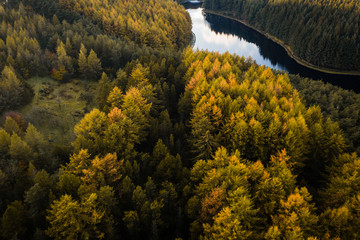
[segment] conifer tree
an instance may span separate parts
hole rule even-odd
[[[94,193],[80,203],[68,195],[63,195],[60,199],[53,202],[50,209],[48,212],[47,220],[49,221],[50,225],[46,232],[48,236],[52,237],[55,239],[86,239],[93,238],[100,239],[104,238],[104,233],[99,230],[99,225],[104,215],[104,212],[97,209],[97,195]]]
[[[122,102],[123,98],[123,95],[121,90],[116,86],[111,90],[111,91],[108,96],[107,101],[111,108],[119,107],[117,108],[121,107]]]
[[[100,76],[102,69],[101,62],[96,53],[91,49],[87,59],[87,67],[88,65],[87,74],[87,78],[90,79],[98,79],[99,75]]]
[[[10,134],[5,131],[4,129],[0,129],[0,154],[4,155],[2,156],[7,156],[5,155],[9,154],[9,146],[11,141]]]
[[[59,42],[61,43],[57,46],[56,51],[58,62],[58,69],[60,70],[62,66],[64,66],[66,71],[67,71],[71,74],[73,73],[73,69],[71,57],[67,55],[66,48],[65,49],[65,45],[63,42]]]
[[[12,160],[19,161],[29,162],[34,159],[34,153],[27,143],[22,140],[15,132],[11,137],[11,142],[9,148],[9,152]]]
[[[20,136],[22,136],[24,134],[23,131],[15,120],[15,119],[9,116],[7,116],[4,125],[4,130],[10,134],[12,134],[14,133]]]
[[[24,141],[35,151],[40,153],[41,152],[45,152],[46,144],[46,142],[44,136],[30,123],[29,123],[24,136]]]
[[[121,108],[126,116],[134,122],[134,127],[138,128],[138,133],[140,141],[143,141],[147,135],[147,130],[150,125],[150,111],[152,104],[147,102],[147,100],[143,97],[138,89],[134,88],[130,88],[126,93]]]
[[[106,115],[102,112],[97,109],[93,109],[90,113],[86,114],[79,124],[76,125],[74,131],[77,137],[73,144],[76,152],[80,151],[82,149],[88,149],[90,153],[98,154],[102,152],[102,150],[106,148],[104,144],[104,135],[108,125],[108,121]]]
[[[21,105],[25,99],[26,95],[26,92],[24,91],[24,87],[23,83],[19,80],[15,73],[13,68],[11,67],[5,66],[2,72],[0,84],[0,111],[4,111],[6,109],[10,107],[17,107]]]
[[[23,237],[26,232],[25,226],[24,225],[26,221],[26,211],[24,206],[22,202],[20,201],[15,201],[11,203],[10,203],[7,208],[2,217],[1,222],[1,234],[4,239],[9,239],[19,237]]]
[[[81,42],[81,45],[78,57],[78,65],[80,74],[84,77],[86,76],[89,69],[88,70],[87,55],[87,51],[84,45]]]
[[[100,109],[104,109],[105,106],[107,106],[107,99],[112,88],[112,85],[107,75],[103,71],[101,78],[99,82],[99,85],[97,89],[96,98],[96,102],[97,102]]]

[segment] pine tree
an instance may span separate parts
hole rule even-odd
[[[30,216],[32,221],[36,222],[38,227],[41,227],[45,225],[45,219],[42,214],[47,207],[48,209],[50,199],[49,194],[53,187],[53,182],[48,173],[44,170],[38,172],[35,176],[34,180],[35,184],[29,189],[25,192],[24,201],[29,208],[28,212]]]
[[[9,154],[9,148],[11,141],[10,134],[5,131],[6,130],[0,129],[0,154],[2,154],[2,156],[5,156]]]
[[[139,89],[146,85],[148,82],[149,69],[142,66],[141,64],[137,64],[135,68],[132,71],[128,82],[127,89],[132,88],[130,87],[135,87]]]
[[[116,154],[108,154],[103,158],[95,157],[92,161],[91,166],[87,169],[83,169],[83,174],[82,181],[87,185],[112,185],[116,182],[120,180],[122,176],[121,172],[122,162],[118,160]]]
[[[252,232],[246,229],[242,224],[241,220],[237,215],[233,213],[229,207],[226,207],[221,210],[219,214],[215,217],[213,227],[206,223],[204,226],[204,239],[224,239],[222,240],[229,239],[247,239],[251,238]],[[245,211],[249,208],[248,203],[248,199],[238,199],[239,205],[243,205],[243,211]]]
[[[98,154],[102,152],[106,147],[103,137],[108,126],[108,120],[105,114],[97,109],[93,109],[90,113],[86,114],[82,120],[75,127],[74,131],[77,138],[73,144],[76,152],[80,151],[82,149],[88,149],[90,153]]]
[[[126,91],[126,88],[128,84],[128,80],[126,72],[122,69],[121,68],[117,71],[116,75],[116,79],[114,81],[115,85],[119,87],[122,91]]]
[[[104,109],[105,106],[107,106],[107,100],[110,92],[112,88],[112,85],[107,75],[103,71],[101,78],[99,82],[99,87],[98,85],[96,96],[96,102],[97,102],[100,109]]]
[[[135,88],[130,88],[126,93],[121,108],[126,116],[134,123],[134,127],[138,128],[138,133],[140,141],[144,141],[147,134],[147,130],[150,125],[150,111],[152,104],[147,102],[145,98],[143,98],[139,90]]]
[[[125,211],[124,214],[123,220],[125,224],[129,235],[132,239],[136,239],[139,233],[140,220],[139,219],[138,213],[135,211]]]
[[[63,42],[59,42],[61,43],[57,46],[56,51],[58,62],[58,67],[60,72],[63,73],[64,71],[61,71],[61,67],[64,66],[66,71],[70,73],[71,74],[73,73],[73,69],[71,57],[67,55],[66,49],[64,44]]]
[[[87,59],[87,51],[84,45],[81,42],[81,45],[78,58],[78,65],[80,74],[84,77],[87,76],[87,73],[89,70]]]
[[[87,67],[88,65],[87,74],[87,78],[93,80],[98,79],[99,75],[100,76],[102,69],[101,62],[96,53],[91,49],[87,59]]]
[[[122,102],[124,97],[121,90],[116,86],[111,90],[111,91],[108,96],[107,101],[111,108],[119,107],[117,108],[121,107]]]
[[[192,137],[190,141],[192,145],[193,151],[195,155],[195,159],[210,159],[212,154],[213,154],[217,147],[219,146],[215,138],[211,133],[214,129],[208,117],[204,116],[196,121],[192,121],[192,132],[191,130]]]
[[[15,201],[8,205],[8,206],[2,217],[1,222],[1,234],[4,239],[10,239],[18,237],[25,237],[26,230],[24,225],[26,221],[26,213],[25,208],[22,202],[20,201]]]
[[[25,133],[24,140],[34,151],[38,152],[42,152],[46,151],[45,149],[47,146],[44,136],[30,123],[29,123]]]
[[[11,137],[11,142],[9,147],[9,151],[11,158],[12,159],[16,161],[21,161],[28,162],[34,159],[34,153],[27,143],[22,140],[15,132]]]
[[[310,237],[314,234],[319,234],[316,230],[317,226],[318,218],[314,213],[314,204],[310,203],[311,199],[310,195],[305,187],[299,189],[295,189],[294,193],[289,196],[286,201],[281,200],[281,205],[279,211],[279,215],[273,216],[273,220],[275,227],[270,228],[269,231],[272,232],[276,229],[280,230],[282,238],[291,239],[302,239]]]
[[[24,134],[23,131],[15,120],[15,119],[9,116],[7,116],[4,125],[4,130],[10,134],[12,134],[14,133],[21,136]]]
[[[97,209],[97,195],[94,193],[80,203],[72,199],[72,197],[68,195],[63,195],[60,199],[53,202],[47,216],[50,225],[46,232],[48,236],[52,237],[55,239],[86,239],[93,238],[100,239],[104,238],[104,233],[99,229],[99,225],[104,215],[104,212]]]
[[[9,108],[14,108],[18,107],[22,104],[25,99],[24,98],[25,93],[24,90],[24,86],[22,82],[18,79],[12,67],[5,66],[2,72],[0,84],[0,112],[5,110]]]

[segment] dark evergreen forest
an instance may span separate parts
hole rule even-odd
[[[183,7],[169,0],[136,1],[30,0],[18,1],[14,0],[0,4],[0,239],[254,239],[358,239],[360,235],[360,142],[359,116],[360,95],[320,82],[272,70],[240,56],[193,50],[187,47],[191,42],[190,19]],[[71,105],[72,118],[65,118],[65,99],[81,103],[82,110]],[[355,9],[356,2],[332,1],[337,9]],[[228,7],[236,2],[206,2],[217,9]],[[62,141],[48,133],[57,130],[69,141]],[[277,1],[285,10],[290,3]],[[349,61],[359,67],[353,54]],[[31,114],[22,114],[29,108],[33,109]],[[323,10],[324,22],[329,15]],[[308,15],[309,21],[315,21],[312,15]],[[57,108],[49,107],[54,102]]]

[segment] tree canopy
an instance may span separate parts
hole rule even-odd
[[[29,82],[42,81],[33,76],[52,76],[45,83],[53,81],[56,94],[67,96],[65,88],[74,88],[75,96],[70,100],[87,102],[82,109],[72,108],[73,126],[60,110],[62,106],[59,100],[55,111],[46,111],[49,105],[37,110],[38,118],[50,115],[72,128],[68,143],[63,143],[50,138],[49,133],[60,126],[50,123],[51,129],[47,129],[26,114],[6,112],[0,120],[0,239],[309,239],[359,239],[360,211],[358,107],[360,103],[359,95],[328,85],[259,66],[250,59],[231,54],[184,49],[190,24],[183,8],[168,0],[150,1],[135,1],[25,0],[20,3],[14,0],[0,6],[0,113],[21,107],[27,108],[34,92],[34,102],[39,101],[45,90],[36,88],[32,91]],[[282,1],[250,1],[260,7],[266,2],[275,7]],[[222,5],[223,1],[205,3]]]

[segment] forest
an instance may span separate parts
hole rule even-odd
[[[233,54],[194,50],[187,46],[191,43],[191,24],[188,14],[182,6],[168,0],[150,1],[13,0],[0,5],[0,239],[252,239],[329,239],[358,239],[360,235],[360,121],[360,95],[328,84],[260,66],[252,60]],[[155,42],[153,29],[157,31]]]
[[[191,39],[191,26],[189,16],[184,13],[181,6],[172,1],[137,1],[133,0],[125,1],[105,1],[99,0],[95,1],[75,0],[59,0],[60,5],[68,9],[72,9],[89,17],[96,22],[101,24],[105,34],[120,36],[141,45],[146,45],[154,47],[171,46],[180,48],[186,46]]]
[[[205,9],[213,10],[234,17],[244,20],[259,29],[274,36],[291,48],[296,56],[314,65],[332,69],[356,71],[360,71],[360,36],[359,32],[360,20],[360,2],[353,0],[339,0],[335,1],[323,0],[238,0],[231,1],[224,0],[205,0],[204,5]]]

